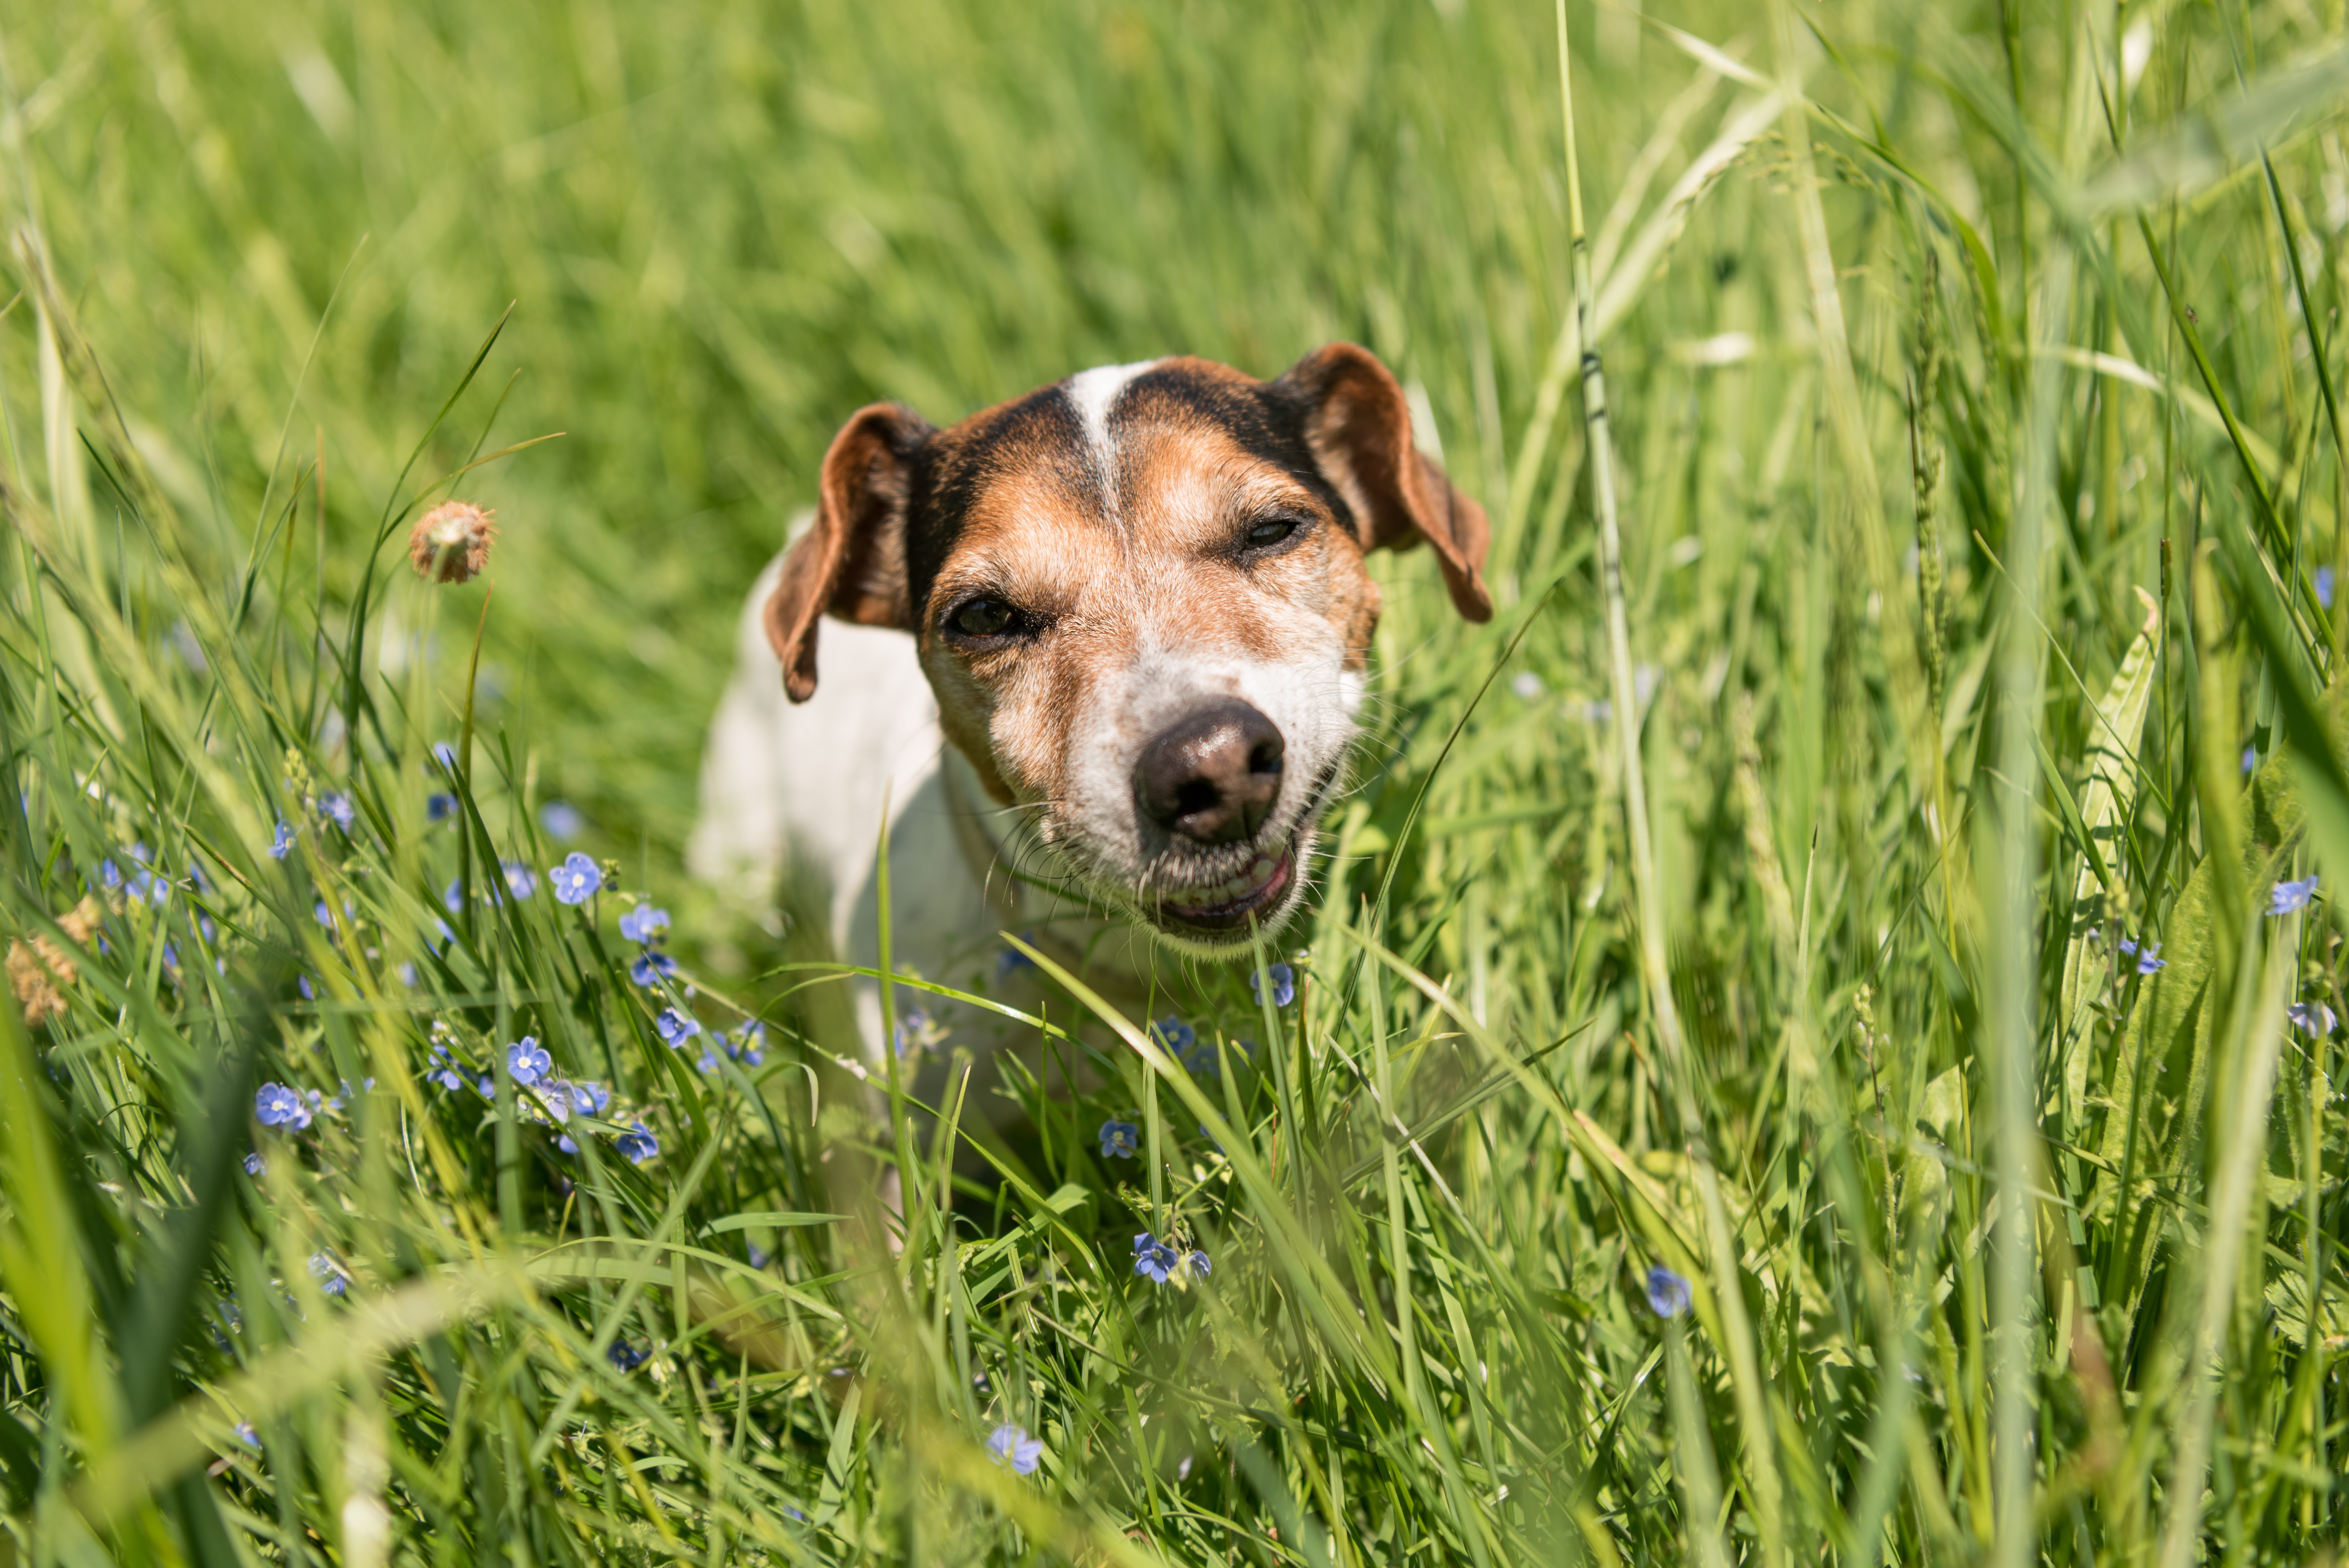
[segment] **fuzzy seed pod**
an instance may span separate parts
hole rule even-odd
[[[418,521],[409,539],[409,556],[419,577],[446,583],[463,583],[481,573],[497,533],[492,511],[453,500],[431,510]]]

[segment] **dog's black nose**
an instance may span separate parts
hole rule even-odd
[[[1133,781],[1136,799],[1143,815],[1173,834],[1212,845],[1250,838],[1272,809],[1280,789],[1284,746],[1280,732],[1266,716],[1246,702],[1233,698],[1212,703],[1185,717],[1149,743],[1137,764]]]

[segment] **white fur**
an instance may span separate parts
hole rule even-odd
[[[1079,416],[1093,468],[1102,478],[1105,490],[1112,485],[1114,474],[1114,445],[1108,420],[1118,397],[1131,382],[1161,362],[1154,360],[1092,368],[1071,377],[1061,384],[1063,393]]]

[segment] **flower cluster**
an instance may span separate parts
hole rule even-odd
[[[322,1250],[313,1253],[308,1261],[308,1272],[320,1281],[321,1289],[327,1295],[339,1298],[347,1295],[349,1280],[347,1273],[330,1253]]]
[[[1210,1261],[1205,1251],[1192,1250],[1186,1253],[1174,1246],[1172,1236],[1163,1241],[1145,1232],[1133,1237],[1134,1274],[1162,1285],[1171,1283],[1183,1286],[1194,1279],[1205,1279],[1212,1270]]]
[[[264,1126],[299,1131],[307,1130],[323,1106],[323,1097],[315,1089],[305,1093],[272,1080],[257,1091],[255,1101],[256,1119]]]
[[[1178,1016],[1171,1015],[1152,1024],[1149,1032],[1154,1042],[1172,1056],[1195,1076],[1207,1077],[1217,1071],[1217,1052],[1211,1042],[1201,1039],[1195,1027]]]
[[[731,1032],[709,1034],[696,1067],[704,1074],[715,1074],[719,1070],[719,1049],[722,1049],[726,1057],[747,1068],[754,1068],[763,1064],[765,1034],[764,1025],[754,1019],[747,1020]]]
[[[648,903],[640,903],[622,913],[619,920],[619,933],[624,939],[639,944],[639,953],[629,966],[630,979],[640,987],[656,987],[678,971],[675,960],[658,947],[671,922],[667,912]]]

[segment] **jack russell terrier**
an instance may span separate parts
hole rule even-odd
[[[741,624],[739,665],[713,721],[689,861],[694,872],[771,909],[780,886],[828,893],[832,953],[869,968],[878,962],[875,854],[887,813],[893,971],[1008,1000],[1034,984],[999,934],[1018,932],[1110,996],[1139,1000],[1167,987],[1166,955],[1227,961],[1278,931],[1304,902],[1319,816],[1343,779],[1381,595],[1364,568],[1368,550],[1428,543],[1460,615],[1487,621],[1486,514],[1414,446],[1405,394],[1372,354],[1342,342],[1320,348],[1270,382],[1190,356],[1091,369],[937,430],[903,405],[877,404],[855,413],[829,446],[814,519],[754,584]],[[899,1049],[937,1032],[936,1001],[900,991]],[[855,1008],[872,1060],[882,1047],[878,989],[861,984]],[[957,1009],[958,1041],[989,1048],[990,1014]]]

